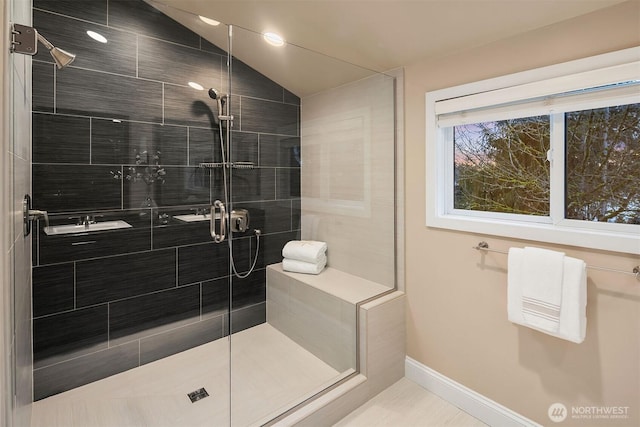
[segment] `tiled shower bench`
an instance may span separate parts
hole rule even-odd
[[[349,374],[359,371],[309,404],[282,417],[275,425],[305,425],[332,424],[369,399],[404,376],[405,342],[404,293],[372,281],[329,267],[318,275],[312,275],[287,272],[282,269],[282,263],[267,266],[267,322],[304,348],[338,371]]]

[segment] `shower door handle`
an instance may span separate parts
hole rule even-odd
[[[46,228],[49,226],[49,220],[47,211],[37,210],[32,209],[31,203],[31,199],[30,195],[26,194],[23,199],[22,208],[23,206],[23,230],[25,238],[29,236],[31,232],[32,228],[31,222],[40,219],[44,219]]]
[[[224,204],[220,200],[216,200],[211,208],[210,215],[210,233],[212,237],[216,243],[220,243],[225,240],[226,234],[226,210]],[[216,233],[215,229],[216,209],[218,209],[220,213],[220,232]]]

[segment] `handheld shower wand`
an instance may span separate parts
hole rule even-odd
[[[227,111],[227,114],[224,114],[224,110],[225,104],[228,98],[228,95],[224,95],[219,93],[216,89],[210,88],[208,92],[209,96],[213,99],[217,101],[218,116],[214,118],[216,119],[216,125],[223,121],[227,122],[227,127],[229,128],[233,126],[233,121],[234,117]],[[228,104],[227,109],[228,111]]]
[[[217,101],[217,114],[215,117],[216,124],[220,124],[220,120],[224,120],[224,109],[223,111],[225,101],[227,96],[225,95],[221,95],[215,88],[210,88],[208,92],[210,98]]]
[[[227,218],[226,207],[230,202],[226,167],[232,166],[232,163],[228,161],[231,153],[225,150],[222,121],[227,121],[226,140],[227,144],[226,149],[229,149],[230,139],[230,134],[233,121],[233,116],[229,114],[224,115],[224,105],[229,95],[221,95],[215,88],[211,88],[207,91],[210,98],[217,101],[218,114],[215,116],[216,124],[220,124],[218,130],[220,138],[220,146],[222,161],[220,164],[223,168],[222,174],[223,178],[224,202],[217,199],[211,207],[210,233],[216,243],[220,243],[225,240],[227,228]],[[230,251],[230,263],[234,275],[241,279],[248,277],[254,270],[257,262],[260,249],[260,241],[261,231],[257,229],[253,229],[256,239],[256,250],[252,264],[247,272],[241,274],[237,271],[234,259],[232,244],[232,239],[227,239]],[[231,232],[245,232],[248,226],[248,211],[241,209],[236,210],[232,210],[229,220],[233,221],[230,228]],[[220,213],[220,233],[216,233],[215,226],[216,208]],[[242,162],[237,162],[245,168],[251,168],[248,163]]]
[[[217,101],[217,105],[218,113],[216,117],[217,118],[223,114],[222,97],[216,89],[212,88],[210,88],[208,92],[209,95],[212,99]]]

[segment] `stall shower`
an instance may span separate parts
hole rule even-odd
[[[202,30],[199,17],[153,2],[138,0],[91,0],[78,7],[72,2],[33,0],[33,27],[46,36],[46,50],[32,56],[31,229],[33,358],[33,426],[106,425],[191,425],[264,425],[358,372],[356,315],[359,303],[395,288],[394,167],[394,78],[294,46],[284,46],[307,65],[328,59],[327,73],[344,75],[337,90],[346,95],[327,108],[326,97],[337,99],[332,87],[300,96],[278,83],[278,73],[252,68],[251,53],[264,49],[261,33],[230,25]],[[287,242],[302,239],[327,241],[330,273],[316,276],[355,280],[361,296],[336,294],[281,271],[282,249]],[[291,69],[276,63],[284,74]]]

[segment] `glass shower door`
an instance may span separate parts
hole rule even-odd
[[[359,303],[395,287],[395,87],[393,77],[357,66],[283,41],[272,35],[263,34],[234,26],[231,41],[233,47],[230,66],[230,111],[234,120],[229,136],[230,229],[238,226],[237,212],[249,212],[246,229],[230,232],[232,270],[230,295],[231,403],[231,426],[265,425],[358,371],[356,317]],[[302,274],[284,269],[282,251],[287,242],[301,239],[327,242],[328,267],[321,270],[322,262],[307,267],[319,268],[320,274]]]

